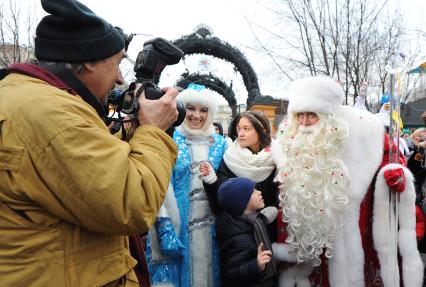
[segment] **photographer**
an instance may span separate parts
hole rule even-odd
[[[124,81],[118,64],[126,56],[124,38],[117,30],[82,4],[74,0],[41,0],[44,10],[49,13],[38,24],[35,41],[35,55],[39,61],[39,65],[15,64],[0,75],[0,128],[0,286],[139,286],[133,267],[138,263],[130,256],[128,235],[144,233],[154,222],[165,195],[178,149],[171,138],[164,132],[177,118],[176,103],[177,89],[164,89],[165,95],[158,100],[147,100],[142,95],[139,99],[140,109],[138,113],[139,125],[128,143],[111,135],[103,120],[104,114],[103,107],[110,90]]]

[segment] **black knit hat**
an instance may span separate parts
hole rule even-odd
[[[47,12],[51,14],[43,18],[38,25],[36,30],[35,45],[35,55],[37,59],[46,61],[67,62],[87,62],[105,59],[121,51],[125,46],[124,38],[112,25],[96,15],[88,8],[80,2],[73,0],[41,0],[42,7]]]
[[[243,213],[246,208],[248,203],[255,188],[256,182],[250,179],[242,177],[238,177],[236,178],[231,178],[222,183],[219,188],[218,193],[218,202],[221,207],[230,214],[234,216],[237,216]]]

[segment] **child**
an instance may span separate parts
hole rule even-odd
[[[277,274],[275,262],[273,256],[270,242],[266,228],[266,224],[270,223],[277,217],[277,209],[274,207],[265,207],[261,192],[255,189],[256,182],[250,179],[241,177],[227,179],[220,187],[218,193],[218,203],[224,210],[218,215],[216,228],[217,232],[217,239],[220,247],[221,269],[221,275],[222,287],[233,286],[275,286]],[[265,208],[259,213],[256,211]]]

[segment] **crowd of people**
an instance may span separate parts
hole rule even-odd
[[[268,118],[261,112],[246,110],[233,119],[225,138],[223,127],[214,121],[217,105],[211,90],[193,83],[181,92],[174,88],[163,88],[164,95],[156,100],[148,100],[141,94],[136,118],[132,119],[125,138],[111,132],[105,122],[104,104],[111,89],[124,82],[119,66],[126,53],[127,47],[122,33],[77,0],[41,0],[42,6],[48,14],[38,23],[35,41],[36,62],[15,64],[0,72],[0,286],[155,286],[162,287],[277,286],[282,287],[423,286],[424,269],[421,254],[425,254],[426,129],[402,130],[400,141],[387,134],[382,121],[370,112],[343,105],[344,92],[339,83],[324,75],[293,80],[289,89],[288,115],[275,137]],[[186,107],[185,120],[170,134],[166,133],[177,118],[176,100],[180,100]],[[396,213],[388,200],[396,197]]]

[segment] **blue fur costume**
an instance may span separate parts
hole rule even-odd
[[[166,255],[159,260],[153,260],[153,256],[151,247],[152,243],[152,235],[148,241],[147,252],[147,258],[151,279],[152,285],[183,287],[198,286],[199,282],[192,282],[193,274],[192,275],[193,268],[200,268],[197,266],[194,267],[191,261],[191,252],[193,232],[201,228],[208,228],[210,231],[208,236],[202,235],[203,240],[195,240],[198,242],[208,242],[211,249],[211,260],[209,264],[210,270],[204,272],[211,274],[209,283],[209,274],[204,274],[206,286],[220,286],[220,272],[218,248],[216,241],[214,217],[210,210],[204,190],[200,184],[194,190],[194,181],[200,181],[195,170],[198,166],[199,162],[194,162],[191,156],[193,152],[191,148],[192,141],[199,145],[205,145],[208,150],[208,160],[216,172],[227,147],[226,141],[222,136],[215,134],[209,136],[187,137],[178,131],[174,131],[174,140],[178,146],[179,152],[177,160],[173,170],[172,183],[180,218],[180,233],[177,241],[173,225],[168,218],[158,217],[156,224],[156,229],[161,252]],[[203,201],[202,207],[207,215],[201,218],[191,220],[191,206],[199,201]],[[165,251],[168,248],[175,251],[169,252]],[[184,248],[179,246],[179,241],[183,244]]]

